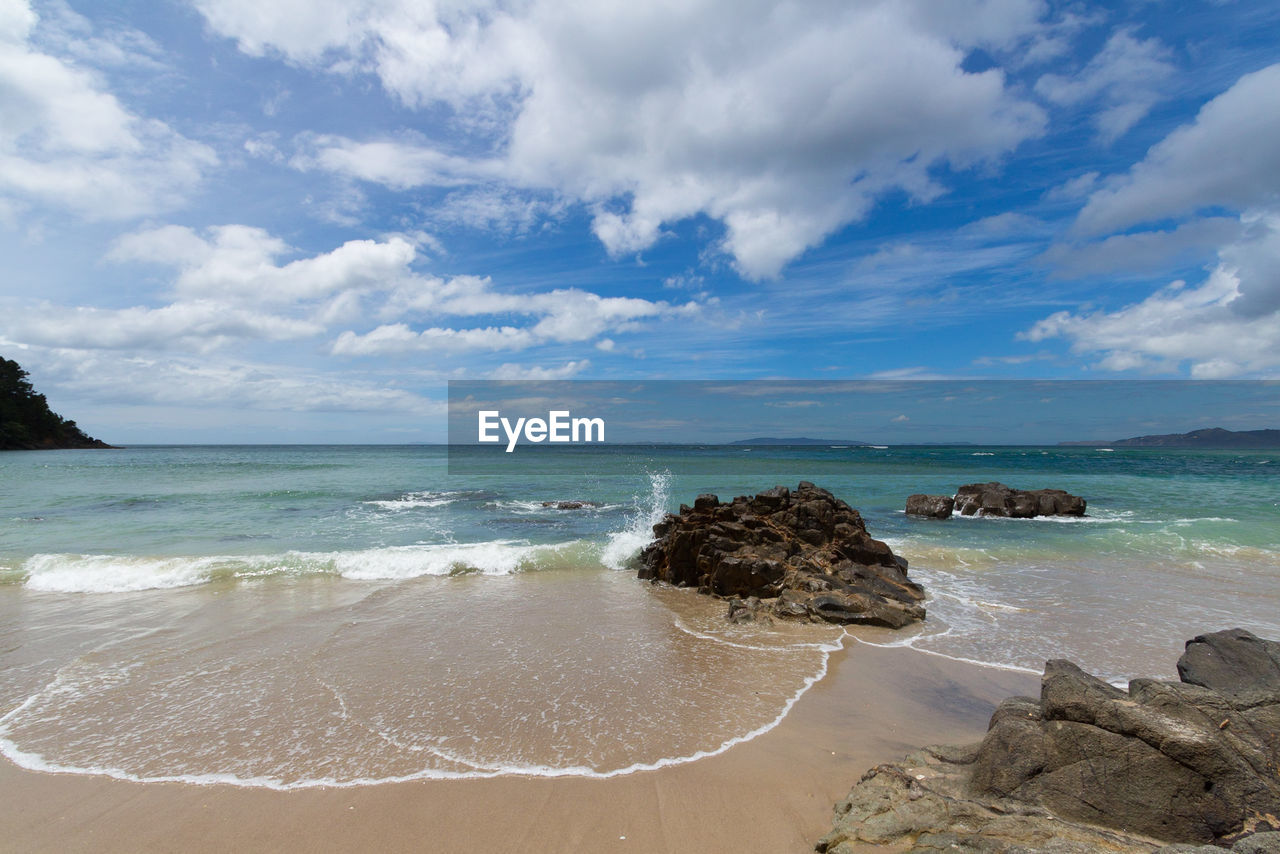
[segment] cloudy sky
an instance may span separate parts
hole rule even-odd
[[[1280,376],[1280,144],[1280,6],[1272,2],[1057,3],[1013,0],[807,2],[562,0],[131,0],[119,3],[0,1],[0,354],[23,364],[57,409],[108,441],[412,441],[440,439],[449,378],[1268,378]]]

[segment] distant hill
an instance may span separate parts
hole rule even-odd
[[[1084,441],[1059,443],[1065,446],[1136,448],[1176,448],[1213,450],[1252,449],[1280,449],[1280,429],[1267,429],[1247,431],[1232,431],[1221,428],[1203,428],[1188,433],[1151,435],[1111,441]]]
[[[28,374],[17,362],[0,358],[0,450],[27,450],[83,448],[108,448],[112,446],[88,436],[78,428],[75,422],[63,418],[49,409],[45,396],[36,392],[27,379]]]
[[[754,445],[775,446],[798,445],[829,446],[833,445],[866,446],[870,443],[859,441],[847,440],[820,439],[804,437],[758,437],[749,439],[739,440],[727,443],[731,445]]]

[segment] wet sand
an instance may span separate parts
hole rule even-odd
[[[486,780],[426,781],[355,788],[280,791],[171,783],[140,784],[84,776],[27,772],[7,762],[0,766],[0,848],[28,851],[162,852],[175,851],[432,851],[519,850],[545,852],[592,850],[651,852],[806,852],[830,826],[832,806],[867,769],[927,743],[972,741],[981,737],[994,704],[1007,695],[1038,692],[1038,677],[960,663],[906,649],[877,648],[850,640],[832,659],[828,676],[812,688],[777,728],[723,754],[688,764],[607,779],[506,777]]]

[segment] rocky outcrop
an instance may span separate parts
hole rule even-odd
[[[907,563],[882,542],[870,537],[858,511],[812,483],[802,482],[794,491],[781,486],[723,503],[713,494],[698,495],[693,506],[682,505],[678,514],[669,514],[653,528],[657,539],[641,552],[639,577],[698,589],[705,593],[733,600],[729,613],[734,620],[783,618],[821,620],[836,623],[860,623],[898,628],[925,618],[923,589],[907,578]]]
[[[913,494],[907,498],[905,512],[909,515],[921,516],[929,518],[942,519],[949,518],[953,512],[955,500],[952,496],[941,495]]]
[[[912,844],[911,851],[1154,851],[1181,852],[1202,850],[1280,851],[1280,688],[1280,645],[1238,629],[1193,638],[1178,666],[1184,682],[1134,679],[1124,692],[1059,659],[1046,664],[1040,698],[1011,697],[995,710],[985,740],[972,748],[931,748],[869,772],[837,808],[834,830],[817,845],[819,852],[841,852],[861,843]]]
[[[1084,516],[1086,508],[1085,499],[1057,489],[1018,490],[997,482],[961,485],[955,495],[955,511],[965,516],[975,515],[1020,518],[1029,518],[1037,516]]]
[[[599,506],[598,502],[579,500],[561,500],[557,501],[541,501],[541,507],[560,510],[566,510],[587,509],[594,508]]]
[[[907,498],[906,514],[938,519],[950,518],[953,512],[966,516],[989,516],[1019,518],[1030,518],[1038,516],[1085,516],[1086,503],[1085,499],[1057,489],[1018,490],[997,482],[961,485],[954,497],[938,495],[914,494]]]

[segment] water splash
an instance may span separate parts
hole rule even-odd
[[[636,508],[624,529],[610,534],[601,552],[600,560],[603,565],[616,570],[627,569],[640,550],[653,539],[653,526],[662,520],[667,511],[672,477],[669,471],[649,472],[650,489],[647,495],[638,495],[635,500]]]

